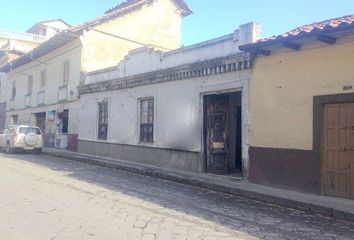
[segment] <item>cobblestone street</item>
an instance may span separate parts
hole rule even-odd
[[[136,175],[76,162],[40,155],[20,154],[8,155],[0,154],[0,240],[24,239],[28,240],[79,239],[139,239],[146,240],[193,239],[197,240],[266,239],[354,239],[354,224],[336,220],[320,215],[293,210],[214,192],[145,176]]]

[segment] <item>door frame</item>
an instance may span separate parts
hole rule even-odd
[[[325,113],[324,109],[325,105],[330,104],[354,103],[354,93],[341,93],[343,94],[322,95],[313,97],[313,150],[320,167],[320,180],[319,178],[321,189],[321,194],[325,196],[325,173],[323,159],[322,155],[324,146],[323,140],[324,128],[324,118]]]
[[[223,90],[219,90],[204,92],[200,93],[200,100],[201,112],[200,116],[201,124],[201,149],[202,147],[201,154],[202,172],[207,173],[207,167],[206,156],[207,152],[205,134],[205,124],[204,124],[206,120],[205,107],[204,97],[210,95],[224,94],[236,92],[241,92],[241,97],[242,115],[241,119],[242,139],[241,143],[242,153],[242,178],[247,181],[249,174],[249,159],[248,155],[249,147],[249,96],[245,90],[249,88],[245,89],[246,85],[242,87],[232,88]]]

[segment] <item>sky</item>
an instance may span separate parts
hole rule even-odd
[[[354,0],[299,0],[295,1],[281,0],[186,0],[194,13],[183,20],[182,35],[183,33],[183,44],[186,46],[203,41],[231,33],[239,27],[239,25],[253,21],[261,24],[263,30],[262,36],[267,37],[285,32],[302,25],[331,18],[339,17],[350,14],[354,14]],[[102,15],[108,9],[124,0],[63,0],[59,1],[39,0],[0,0],[0,28],[11,29],[21,31],[25,31],[37,22],[50,19],[62,18],[70,24],[75,25]]]

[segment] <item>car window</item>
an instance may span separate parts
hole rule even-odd
[[[31,127],[20,127],[19,129],[19,133],[24,134],[34,133],[37,134],[41,134],[41,132],[39,128]]]

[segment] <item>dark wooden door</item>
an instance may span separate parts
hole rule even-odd
[[[44,136],[45,130],[46,114],[47,113],[37,113],[36,116],[36,126],[38,126],[41,130]]]
[[[324,116],[323,153],[323,157],[325,184],[325,193],[328,195],[346,198],[350,198],[354,199],[354,103],[346,103],[344,104],[330,104],[325,106]]]
[[[229,99],[227,95],[217,95],[213,96],[208,96],[206,103],[207,105],[207,119],[206,128],[207,134],[206,138],[207,152],[207,171],[213,173],[227,173],[228,169],[228,159],[229,147],[228,141],[228,123],[229,103]]]

